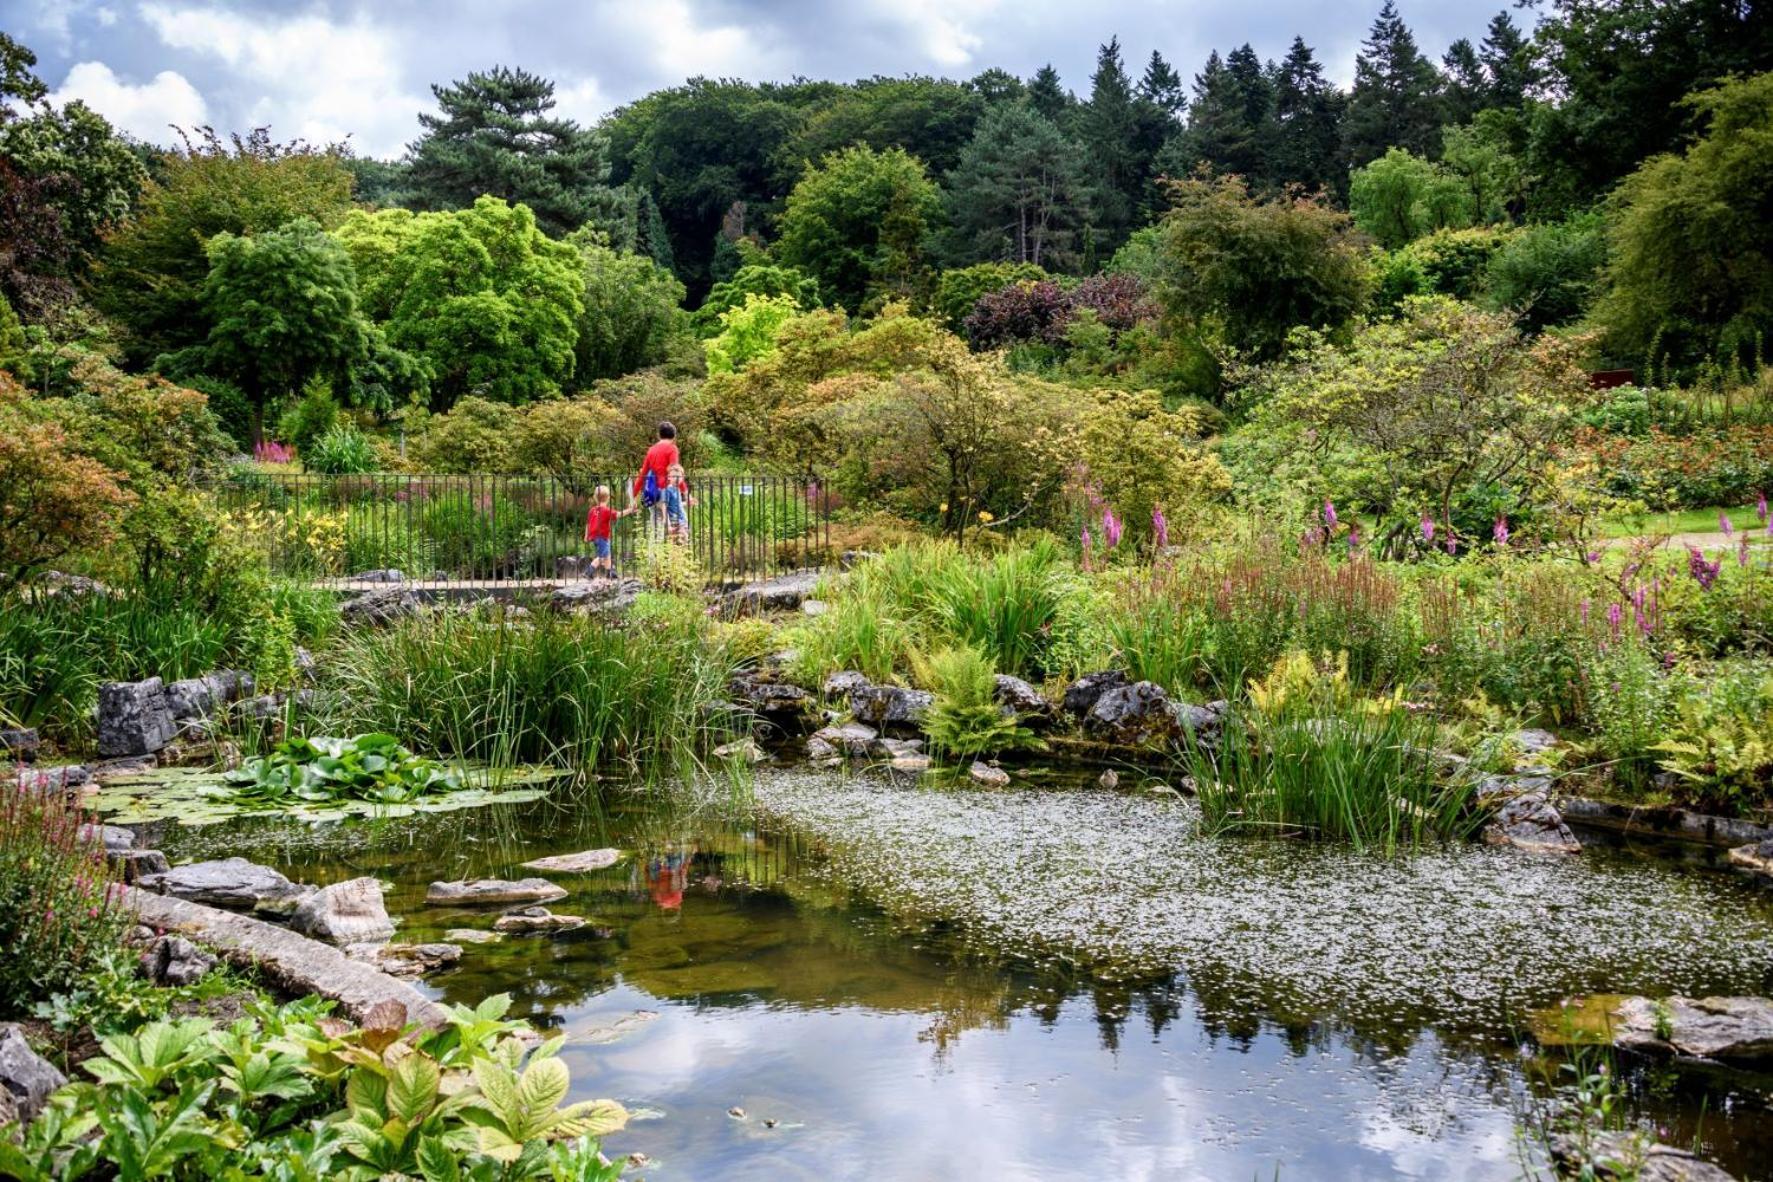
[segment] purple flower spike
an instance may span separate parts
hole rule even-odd
[[[1727,537],[1732,536],[1734,532],[1733,524],[1727,513],[1720,512],[1718,520],[1720,531]]]
[[[1123,533],[1123,527],[1111,509],[1105,509],[1103,516],[1103,529],[1107,545],[1110,549],[1118,545]]]
[[[1160,550],[1168,548],[1169,542],[1167,521],[1160,506],[1154,506],[1152,516],[1153,531],[1156,545]]]
[[[1763,522],[1767,522],[1769,518],[1769,511],[1767,498],[1764,493],[1757,493],[1756,512],[1758,519]]]
[[[1420,523],[1421,535],[1425,544],[1432,545],[1435,532],[1435,524],[1432,518],[1425,513],[1422,517]]]
[[[1497,518],[1493,526],[1493,538],[1497,545],[1504,546],[1508,544],[1510,533],[1508,521],[1505,515]]]
[[[1709,561],[1697,547],[1689,546],[1689,572],[1703,590],[1708,590],[1713,586],[1721,572],[1722,561]]]
[[[1323,519],[1326,527],[1333,532],[1336,528],[1338,523],[1337,513],[1332,500],[1326,499],[1323,510]]]
[[[1615,601],[1608,606],[1607,617],[1612,634],[1615,639],[1619,638],[1622,618],[1622,608],[1620,603]]]
[[[1348,548],[1351,552],[1360,546],[1360,531],[1358,526],[1351,526],[1347,541]]]

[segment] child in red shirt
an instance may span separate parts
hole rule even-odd
[[[610,506],[611,490],[607,485],[599,485],[594,492],[594,502],[589,509],[586,521],[585,540],[593,544],[595,555],[592,566],[594,575],[600,573],[613,576],[612,557],[612,528],[614,521],[633,512],[633,508],[617,511]]]

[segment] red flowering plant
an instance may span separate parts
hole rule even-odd
[[[0,786],[0,949],[0,1016],[25,1010],[31,1003],[69,986],[107,951],[117,946],[131,920],[117,876],[108,865],[100,830],[71,799],[64,784],[55,777],[21,768],[12,782]]]

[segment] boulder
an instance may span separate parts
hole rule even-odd
[[[1761,875],[1773,877],[1773,839],[1767,839],[1760,842],[1745,845],[1731,849],[1728,853],[1728,858],[1731,864]]]
[[[295,932],[341,946],[370,942],[387,941],[394,933],[394,923],[386,911],[380,882],[372,877],[359,877],[324,887],[303,899],[290,916],[289,927]]]
[[[803,601],[799,608],[802,614],[809,617],[817,617],[825,614],[831,609],[826,601],[810,598]]]
[[[145,877],[170,872],[171,864],[159,849],[131,849],[107,850],[106,855],[107,863],[118,871],[120,879],[127,883],[138,883]]]
[[[995,678],[994,699],[1002,707],[1012,712],[1030,726],[1038,726],[1052,720],[1056,713],[1054,707],[1034,686],[1022,679],[999,673]]]
[[[1624,1049],[1672,1054],[1683,1057],[1736,1061],[1773,1061],[1773,999],[1754,997],[1710,997],[1695,999],[1673,996],[1659,1002],[1646,997],[1632,996],[1621,998],[1612,1009],[1608,1029],[1615,1044]]]
[[[996,768],[980,761],[974,761],[970,766],[968,772],[969,777],[973,782],[985,787],[998,788],[1008,786],[1010,782],[1010,776],[1000,768]]]
[[[812,739],[822,741],[838,752],[849,757],[860,758],[869,755],[872,747],[879,737],[875,729],[858,722],[852,722],[834,726],[828,726],[814,733]]]
[[[798,686],[766,680],[754,674],[741,674],[733,677],[730,687],[736,700],[753,714],[777,726],[800,722],[812,695]]]
[[[1176,706],[1161,687],[1148,680],[1134,683],[1110,686],[1100,693],[1083,717],[1083,729],[1089,737],[1116,745],[1139,746],[1178,741],[1183,734],[1183,722]]]
[[[0,1025],[0,1125],[10,1118],[27,1124],[41,1111],[50,1094],[68,1082],[65,1076],[52,1064],[34,1052],[19,1027],[11,1023]]]
[[[40,767],[27,771],[19,769],[16,783],[21,787],[27,787],[40,791],[64,790],[84,786],[92,780],[92,770],[85,765],[76,764],[44,768]]]
[[[181,936],[171,934],[156,937],[139,958],[139,967],[143,976],[158,987],[178,987],[192,984],[208,975],[216,966],[217,958]]]
[[[857,721],[875,727],[880,733],[915,736],[921,733],[923,720],[935,700],[932,693],[898,687],[870,685],[856,688],[848,697],[851,710]]]
[[[800,571],[745,585],[726,592],[722,597],[722,605],[730,611],[742,612],[789,611],[800,609],[807,600],[813,596],[822,577],[819,571]]]
[[[136,840],[136,833],[129,828],[104,824],[82,824],[77,837],[82,844],[92,844],[101,843],[108,854],[128,850],[134,847]]]
[[[340,618],[347,624],[372,626],[389,624],[401,618],[417,614],[421,605],[418,596],[398,585],[362,592],[343,603],[340,608]]]
[[[878,738],[869,747],[868,754],[873,757],[882,759],[893,760],[921,757],[923,753],[923,740],[906,739]]]
[[[209,676],[172,682],[165,687],[166,699],[170,714],[175,721],[188,721],[208,718],[222,701],[219,684]]]
[[[1063,693],[1062,708],[1065,714],[1081,721],[1096,704],[1098,700],[1107,690],[1129,684],[1126,674],[1118,670],[1109,670],[1086,675],[1069,685]]]
[[[550,609],[562,612],[616,614],[629,608],[644,588],[639,580],[632,578],[601,578],[553,588],[548,595],[547,604]]]
[[[137,884],[143,890],[209,906],[241,911],[254,911],[287,914],[314,889],[296,884],[275,870],[238,857],[188,864],[142,877]]]
[[[555,883],[539,877],[513,881],[486,879],[448,882],[433,881],[427,890],[426,903],[434,905],[485,905],[550,901],[565,897],[569,892]]]
[[[822,686],[822,694],[828,698],[847,698],[854,691],[872,684],[869,678],[859,671],[847,670],[833,673],[826,677]]]
[[[600,848],[574,853],[540,858],[523,863],[521,868],[538,871],[561,873],[586,873],[605,869],[616,864],[622,856],[620,851],[612,848]],[[549,895],[551,899],[560,895]]]
[[[806,740],[805,749],[806,758],[812,761],[821,763],[836,762],[842,758],[841,752],[825,740],[815,737],[810,737]]]
[[[1543,789],[1533,789],[1508,796],[1484,831],[1484,840],[1490,844],[1506,845],[1532,853],[1567,854],[1579,853],[1582,846]]]
[[[547,908],[538,906],[527,908],[504,915],[494,922],[495,932],[519,934],[572,931],[586,926],[587,921],[581,917],[551,913]]]
[[[457,943],[390,944],[364,942],[347,945],[344,950],[347,956],[374,966],[381,971],[400,978],[418,978],[456,963],[463,955],[463,948]]]
[[[0,756],[19,762],[29,762],[35,759],[41,749],[41,741],[39,733],[35,728],[21,727],[17,728],[0,728]]]
[[[1543,762],[1540,757],[1558,745],[1559,741],[1556,736],[1547,730],[1536,728],[1522,728],[1512,736],[1514,745],[1521,753],[1521,767],[1539,767]]]
[[[155,677],[137,682],[109,682],[100,684],[98,698],[98,726],[97,749],[102,758],[115,758],[153,754],[164,748],[177,735],[161,678]]]
[[[493,943],[503,939],[499,933],[480,929],[455,928],[447,930],[444,934],[445,940],[457,944],[480,944]]]
[[[1205,747],[1216,748],[1220,741],[1225,725],[1231,714],[1230,703],[1224,700],[1218,700],[1204,705],[1176,704],[1177,715],[1184,729],[1199,744]]]
[[[745,738],[724,744],[713,749],[712,754],[717,758],[753,764],[764,762],[768,756],[755,741],[749,738]]]
[[[1591,1176],[1604,1182],[1736,1182],[1731,1174],[1685,1150],[1651,1141],[1647,1136],[1625,1131],[1594,1130],[1582,1138],[1568,1132],[1555,1132],[1547,1142],[1552,1156],[1567,1177]]]

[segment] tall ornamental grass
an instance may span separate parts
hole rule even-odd
[[[96,829],[83,832],[84,817],[59,784],[40,786],[36,772],[21,771],[16,781],[0,786],[0,950],[0,1015],[17,1014],[56,991],[68,988],[103,955],[119,946],[130,916],[120,901],[120,891]]]
[[[495,764],[543,762],[579,770],[615,765],[641,770],[664,763],[686,769],[736,722],[722,713],[732,666],[722,647],[708,642],[698,615],[686,611],[647,612],[620,625],[582,617],[545,615],[513,620],[501,613],[444,613],[402,621],[384,630],[348,632],[328,664],[329,728],[343,732],[378,730],[393,733],[413,749]]]

